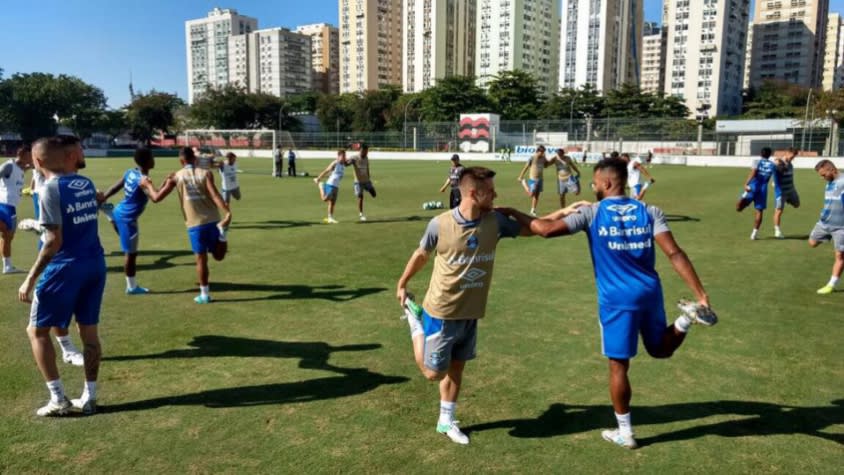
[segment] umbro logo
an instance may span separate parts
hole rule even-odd
[[[79,179],[71,181],[68,185],[68,188],[75,190],[84,190],[88,185],[88,181]]]
[[[477,237],[473,235],[472,237],[471,235],[467,241],[467,248],[471,250],[477,249],[478,245],[478,239]]]
[[[483,278],[487,273],[486,271],[476,268],[471,268],[463,275],[463,279],[470,282],[474,282],[479,279]]]
[[[617,204],[612,205],[606,207],[608,209],[615,212],[620,215],[625,215],[636,209],[637,206],[633,204],[627,204],[623,205]]]

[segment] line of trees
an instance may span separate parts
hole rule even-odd
[[[503,72],[491,82],[487,90],[478,87],[472,77],[456,76],[439,80],[435,86],[418,93],[403,93],[397,85],[359,94],[326,95],[312,92],[285,98],[262,93],[251,93],[232,85],[209,90],[189,106],[176,95],[155,90],[135,95],[130,103],[119,109],[108,109],[103,91],[75,77],[42,73],[18,74],[5,78],[0,67],[0,130],[18,132],[26,141],[54,133],[58,125],[65,125],[85,139],[96,131],[115,137],[128,131],[135,140],[147,143],[158,134],[171,134],[191,128],[241,129],[262,128],[298,131],[303,129],[295,113],[315,113],[324,131],[354,131],[365,132],[402,131],[407,122],[455,122],[461,112],[496,112],[504,120],[580,120],[586,117],[640,120],[654,118],[671,119],[684,125],[690,113],[681,99],[663,94],[643,92],[637,85],[626,85],[602,95],[589,85],[576,89],[563,88],[549,98],[542,95],[536,78],[522,70]],[[782,83],[768,82],[759,88],[746,91],[743,118],[770,118],[803,117],[808,90]],[[816,117],[828,117],[827,111],[837,111],[836,120],[844,116],[844,92],[815,93],[812,105]]]

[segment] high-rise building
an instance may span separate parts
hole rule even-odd
[[[752,67],[752,59],[753,37],[753,24],[751,21],[748,26],[746,47],[745,50],[745,61],[744,70],[743,89],[746,90],[750,88],[750,82]]]
[[[646,22],[643,30],[641,67],[640,68],[640,87],[643,92],[648,92],[655,93],[664,91],[665,67],[665,48],[663,42],[663,33],[660,27],[654,23]]]
[[[311,38],[312,63],[312,73],[313,89],[328,94],[339,94],[339,32],[337,28],[329,24],[319,23],[320,24],[303,25],[296,28],[296,32],[307,35]]]
[[[311,38],[307,35],[297,33],[285,28],[270,28],[256,31],[248,35],[248,41],[249,91],[254,92],[261,92],[282,97],[306,92],[312,89]]]
[[[339,0],[340,70],[340,93],[372,91],[387,85],[402,85],[402,67],[401,0]]]
[[[825,41],[825,48],[823,68],[823,78],[822,85],[824,90],[831,91],[839,89],[844,85],[844,20],[839,13],[829,13],[827,21],[827,25]]]
[[[562,14],[562,29],[560,49],[560,59],[559,80],[562,88],[578,88],[587,84],[594,86],[599,92],[615,89],[626,83],[640,85],[641,77],[640,68],[643,51],[643,0],[568,0]]]
[[[741,113],[746,39],[749,16],[749,0],[666,0],[664,6],[664,24],[669,25],[666,41],[666,65],[665,92],[683,99],[692,116],[697,111],[704,111],[708,116],[735,115]]]
[[[475,72],[478,85],[485,88],[495,76],[501,73],[518,69],[529,73],[536,78],[544,94],[549,95],[556,93],[558,89],[559,45],[559,14],[561,7],[560,0],[477,0],[476,27],[477,34]]]
[[[230,73],[229,42],[230,37],[249,33],[257,29],[257,19],[241,15],[234,9],[225,9],[215,8],[204,18],[186,21],[185,26],[187,56],[188,98],[191,103],[202,93],[210,87],[220,87],[227,84],[234,79],[239,81],[243,78],[236,73]]]
[[[750,84],[755,88],[766,80],[780,80],[805,87],[818,87],[821,83],[823,63],[824,41],[828,11],[828,0],[757,0],[755,4],[751,77]]]
[[[418,92],[434,85],[437,80],[451,76],[474,76],[475,46],[475,0],[403,0],[402,12],[403,22],[403,88],[405,92]]]

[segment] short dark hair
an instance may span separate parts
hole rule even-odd
[[[150,149],[145,147],[135,149],[134,156],[134,160],[137,165],[142,167],[146,165],[152,161],[153,157],[152,153]]]
[[[236,155],[232,152],[228,152],[225,156],[226,158],[231,159],[236,159]]]
[[[610,158],[619,158],[619,152],[617,151],[612,151],[610,154]]]
[[[369,147],[368,144],[364,143],[360,143],[359,148],[361,150],[368,150]]]
[[[826,166],[831,165],[835,167],[834,163],[830,160],[828,159],[824,159],[817,162],[817,163],[814,168],[816,172],[817,171]]]
[[[769,158],[772,154],[772,149],[769,147],[763,147],[761,150],[760,155],[765,158]]]
[[[537,147],[537,151],[546,151],[546,149],[544,145],[540,145]]]
[[[189,147],[182,147],[179,152],[179,156],[184,159],[188,161],[194,161],[196,158],[195,152],[194,152],[193,148]]]
[[[613,158],[611,157],[600,160],[594,167],[594,172],[607,170],[618,178],[621,183],[626,183],[628,174],[627,171],[627,163],[623,160],[619,158]]]
[[[453,154],[450,159],[452,161],[459,161],[460,159],[459,155],[457,154]]]
[[[460,173],[458,182],[461,183],[465,180],[471,180],[475,185],[484,180],[493,178],[496,174],[496,172],[485,167],[472,166],[474,167],[469,167],[463,168]]]
[[[62,146],[69,146],[81,144],[81,140],[77,136],[66,134],[62,134],[55,136],[55,140]]]

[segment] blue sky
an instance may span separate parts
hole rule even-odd
[[[131,70],[136,91],[154,89],[175,93],[184,98],[187,92],[184,22],[189,19],[202,17],[215,6],[234,8],[241,13],[258,18],[260,28],[277,26],[294,27],[301,24],[321,22],[337,24],[337,0],[232,0],[228,1],[184,0],[1,0],[3,24],[0,28],[0,65],[6,76],[19,72],[40,72],[72,74],[104,90],[111,107],[121,107],[129,101],[128,83]],[[646,20],[659,21],[661,16],[661,0],[645,0]],[[830,10],[841,12],[844,8],[844,0],[830,0]]]

